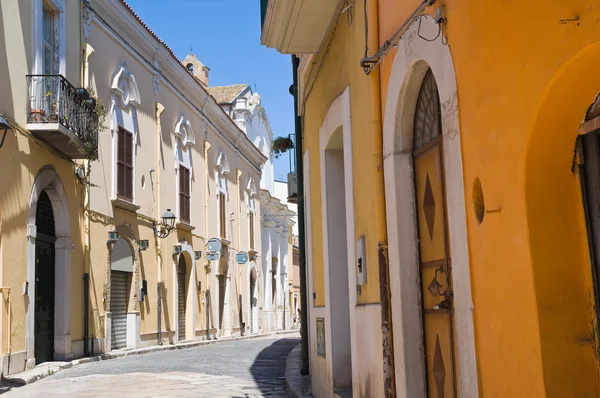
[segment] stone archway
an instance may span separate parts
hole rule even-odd
[[[181,241],[178,243],[181,247],[181,253],[173,256],[173,290],[172,297],[175,311],[174,312],[175,337],[174,341],[178,342],[181,341],[180,336],[185,336],[185,340],[195,340],[195,332],[197,305],[197,292],[196,267],[195,254],[192,246],[186,241]],[[180,323],[180,314],[178,312],[178,307],[181,281],[186,284],[181,291],[184,295],[184,311],[181,315],[185,317],[185,321]],[[180,279],[179,270],[179,266],[185,264],[185,277]],[[180,325],[185,327],[185,331],[180,331]]]
[[[35,272],[36,266],[36,213],[38,200],[43,191],[47,194],[51,202],[54,216],[55,236],[55,279],[54,360],[67,360],[72,357],[71,336],[71,231],[69,209],[65,191],[59,176],[51,166],[46,166],[40,170],[35,179],[30,197],[28,218],[27,271],[28,292],[26,304],[26,345],[27,357],[26,368],[31,368],[35,366],[35,312],[34,305],[36,278]]]
[[[546,391],[560,391],[569,396],[598,396],[597,378],[598,362],[595,313],[594,308],[593,281],[588,240],[578,165],[582,160],[579,153],[575,152],[579,129],[588,109],[600,91],[600,75],[596,72],[600,57],[600,41],[585,46],[564,62],[549,79],[537,106],[537,113],[533,116],[524,166],[525,207],[530,253],[534,297],[537,308],[541,357]],[[573,365],[577,366],[577,372],[567,372]]]
[[[394,325],[394,340],[397,395],[414,397],[426,395],[425,382],[426,378],[423,351],[421,309],[415,302],[420,303],[420,285],[413,282],[419,280],[417,232],[415,193],[413,178],[414,171],[412,155],[413,125],[418,93],[423,79],[430,67],[438,86],[441,108],[446,192],[447,196],[446,204],[448,212],[449,244],[453,266],[454,308],[458,381],[461,396],[478,396],[478,384],[474,335],[468,247],[467,239],[465,205],[456,82],[453,64],[449,48],[443,44],[441,37],[431,43],[417,37],[418,24],[412,24],[398,45],[388,85],[383,130],[384,167],[389,256],[391,289],[392,317]],[[423,29],[438,29],[434,22],[426,17],[422,21]]]

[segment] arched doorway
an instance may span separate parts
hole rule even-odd
[[[250,272],[250,279],[249,283],[250,291],[250,308],[249,312],[250,328],[250,333],[257,333],[256,319],[258,314],[256,309],[257,301],[256,274],[256,270],[253,266]]]
[[[30,369],[37,363],[49,360],[67,360],[72,357],[71,342],[71,255],[74,247],[71,242],[70,217],[66,194],[59,176],[51,166],[45,166],[36,176],[29,201],[27,257],[27,275],[28,289],[26,298],[26,345],[27,359],[25,365],[26,369]],[[43,334],[45,342],[40,341]],[[45,326],[39,323],[45,321]],[[38,212],[38,203],[41,207]],[[38,293],[38,289],[44,290]]]
[[[35,346],[34,344],[36,364],[54,360],[54,331],[55,309],[55,243],[56,239],[54,217],[51,201],[46,191],[42,191],[38,199],[36,211],[36,219],[35,268],[35,302],[34,306],[35,320]]]
[[[352,382],[352,351],[351,336],[348,249],[348,240],[347,205],[345,184],[347,172],[344,159],[348,154],[345,150],[344,134],[343,127],[338,127],[331,134],[322,152],[322,158],[324,162],[325,175],[323,188],[325,197],[324,206],[326,210],[324,218],[327,251],[325,252],[328,270],[330,319],[333,386],[334,390],[343,394],[351,394]]]
[[[186,262],[184,254],[179,256],[177,271],[177,289],[178,329],[178,341],[182,341],[186,340],[186,303],[187,299],[186,278]]]
[[[439,96],[436,81],[430,68],[426,73],[419,91],[413,126],[413,151],[415,194],[417,214],[419,257],[419,268],[421,280],[422,309],[426,363],[427,385],[429,393],[441,397],[454,397],[456,392],[454,372],[453,316],[450,251],[448,245],[448,230],[446,210],[446,197],[444,184],[443,147],[443,137],[441,131],[441,117]]]
[[[110,329],[111,331],[111,350],[118,349],[127,347],[128,313],[132,280],[134,259],[131,247],[128,241],[120,237],[111,250],[110,301],[111,323]]]

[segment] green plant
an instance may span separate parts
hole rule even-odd
[[[274,155],[276,159],[280,157],[281,153],[285,153],[288,149],[294,149],[294,144],[293,140],[289,137],[277,137],[272,141],[271,148],[271,153],[275,154]]]
[[[95,100],[95,109],[92,111],[95,112],[98,117],[98,131],[102,131],[108,129],[108,126],[104,123],[106,123],[106,118],[108,113],[108,109],[100,98],[96,94],[93,88],[89,87],[87,89],[89,93],[89,96]]]

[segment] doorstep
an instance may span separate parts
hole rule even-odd
[[[298,398],[313,397],[312,392],[311,378],[310,375],[301,376],[301,344],[299,344],[289,353],[286,360],[285,383],[288,391],[293,397]]]
[[[2,377],[2,381],[19,386],[27,385],[51,375],[61,370],[72,368],[74,366],[105,360],[137,355],[142,355],[151,353],[181,349],[191,348],[231,341],[243,340],[280,335],[298,335],[298,330],[290,330],[286,331],[274,331],[270,332],[253,334],[244,336],[224,337],[217,339],[183,342],[175,344],[161,345],[152,346],[136,349],[129,349],[117,350],[91,357],[78,359],[68,362],[50,362],[39,364],[35,368],[22,372]]]

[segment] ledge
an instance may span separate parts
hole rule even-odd
[[[179,230],[181,230],[189,232],[194,231],[196,227],[191,225],[186,222],[181,222],[181,221],[176,224],[176,228]]]
[[[118,198],[113,198],[111,201],[114,207],[127,211],[136,213],[140,208],[141,207],[125,200]]]

